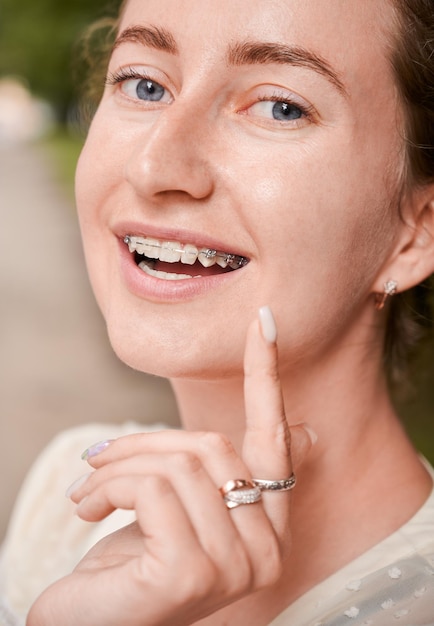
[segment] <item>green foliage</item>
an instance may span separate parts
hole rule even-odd
[[[111,4],[106,0],[39,0],[0,0],[0,75],[16,75],[25,78],[33,93],[50,101],[55,108],[61,119],[65,119],[69,107],[75,99],[75,88],[73,82],[74,47],[86,27],[95,20],[113,12],[116,1],[112,0]]]

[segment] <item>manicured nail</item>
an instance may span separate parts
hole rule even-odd
[[[268,343],[273,344],[277,341],[277,329],[275,321],[271,310],[269,306],[264,306],[259,309],[259,319],[262,332],[264,338]]]
[[[73,482],[68,488],[65,493],[66,498],[70,498],[74,492],[80,488],[87,480],[91,474],[93,472],[91,472],[82,476]]]
[[[108,446],[115,440],[109,439],[111,440],[105,440],[94,444],[85,450],[81,456],[82,460],[87,460],[91,458],[96,456],[108,448]]]

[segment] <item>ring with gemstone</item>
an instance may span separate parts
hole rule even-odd
[[[254,485],[252,481],[248,481],[243,479],[234,479],[226,482],[219,490],[228,509],[232,509],[241,505],[253,504],[261,500],[262,494],[259,486]]]
[[[283,479],[278,480],[258,479],[252,479],[252,483],[262,491],[272,491],[276,492],[281,491],[288,491],[294,488],[296,482],[296,478],[293,472],[290,477]]]

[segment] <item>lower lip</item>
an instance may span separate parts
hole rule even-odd
[[[140,298],[157,302],[178,302],[191,300],[210,291],[221,287],[240,276],[244,268],[225,273],[197,278],[174,280],[165,280],[148,275],[136,265],[134,258],[121,238],[119,242],[120,250],[120,264],[122,276],[129,291]]]

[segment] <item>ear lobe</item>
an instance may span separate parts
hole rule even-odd
[[[417,198],[413,197],[413,201],[404,213],[401,235],[398,239],[394,252],[377,278],[373,287],[375,292],[382,293],[386,282],[391,279],[398,281],[398,291],[405,291],[418,284],[434,273],[434,184],[425,187],[415,192]]]

